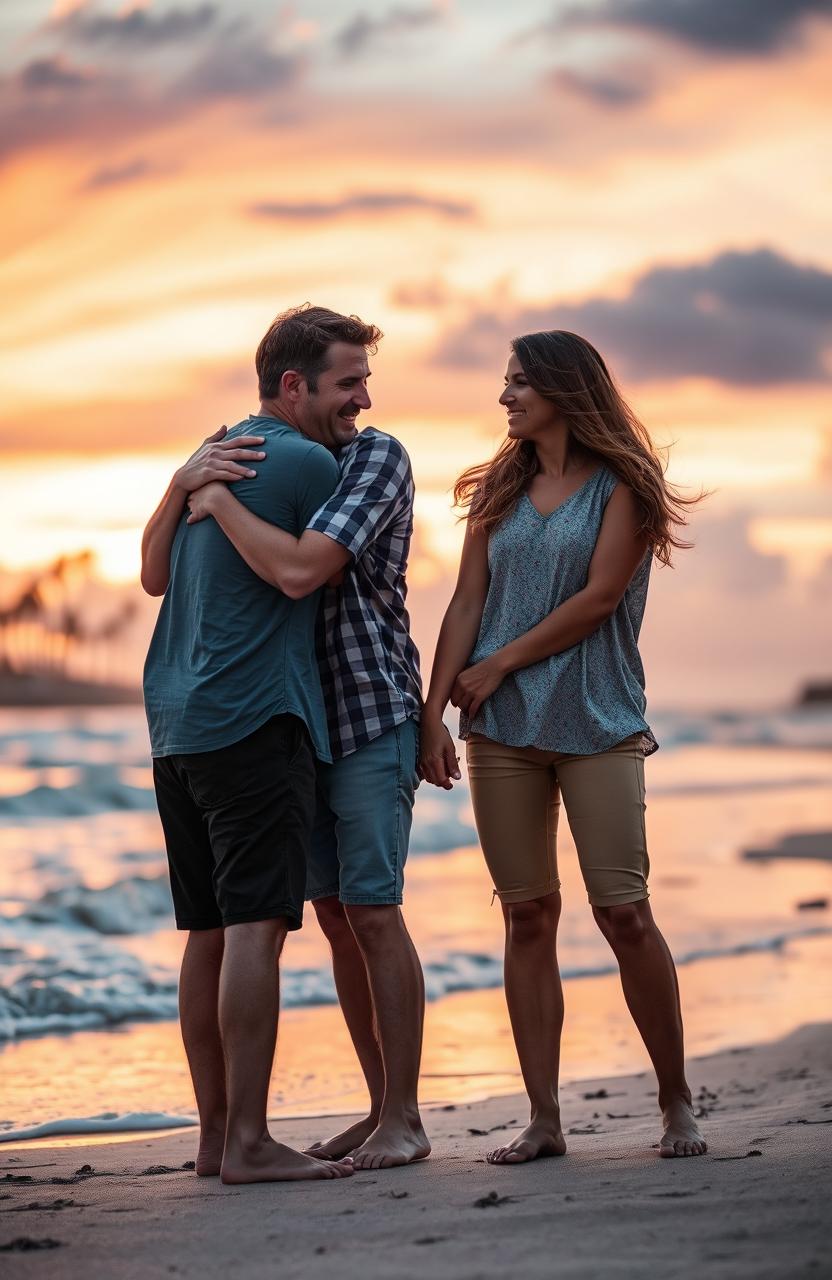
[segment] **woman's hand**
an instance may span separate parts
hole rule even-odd
[[[252,447],[263,444],[264,436],[241,436],[226,440],[227,426],[223,425],[213,435],[209,436],[184,465],[175,473],[174,482],[179,489],[189,493],[202,488],[213,481],[233,482],[239,479],[252,477],[257,474],[247,463],[262,460],[266,456],[264,452]]]
[[[457,676],[451,694],[450,701],[471,719],[477,715],[483,703],[499,686],[504,678],[505,672],[499,668],[492,657],[483,660],[464,670]]]
[[[214,514],[218,500],[222,501],[222,495],[227,492],[225,483],[220,482],[211,482],[190,493],[187,500],[188,513],[187,524],[194,524]]]
[[[419,768],[421,776],[427,781],[436,786],[448,790],[452,789],[453,785],[452,779],[458,780],[462,777],[453,739],[441,719],[435,719],[429,716],[423,716],[420,726],[420,757]]]

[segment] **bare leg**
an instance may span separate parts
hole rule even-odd
[[[313,902],[319,923],[331,947],[334,977],[340,1005],[370,1093],[370,1111],[367,1117],[322,1143],[316,1143],[306,1150],[318,1159],[338,1159],[350,1153],[367,1139],[377,1126],[384,1097],[384,1067],[375,1027],[375,1020],[364,957],[359,947],[343,906],[336,897],[327,897]]]
[[[659,1088],[659,1104],[666,1125],[659,1149],[662,1156],[689,1156],[703,1154],[708,1148],[694,1120],[691,1095],[685,1076],[683,1030],[678,984],[675,967],[669,949],[654,920],[648,900],[609,907],[593,907],[593,915],[618,960],[625,999],[656,1071]]]
[[[418,957],[398,906],[390,905],[347,906],[345,910],[366,966],[384,1069],[385,1089],[377,1126],[353,1156],[356,1169],[387,1168],[426,1158],[430,1152],[430,1145],[423,1128],[418,1108],[417,1093],[424,1015],[424,981]]]
[[[179,990],[180,1025],[196,1099],[200,1123],[200,1139],[195,1172],[200,1176],[215,1176],[220,1173],[226,1126],[225,1065],[218,1021],[218,991],[223,955],[224,930],[218,929],[190,931],[182,960]]]
[[[221,1171],[222,1180],[227,1183],[330,1178],[351,1174],[351,1166],[317,1161],[273,1140],[268,1133],[266,1115],[268,1093],[275,1048],[280,996],[275,971],[286,933],[285,918],[230,926],[225,929],[225,944],[219,991],[219,1019],[225,1056],[228,1106],[227,1132]]]
[[[510,1019],[523,1077],[531,1104],[529,1125],[511,1142],[488,1153],[488,1162],[498,1164],[516,1164],[542,1157],[564,1155],[566,1146],[561,1127],[558,1094],[559,1057],[563,1017],[563,995],[556,955],[556,936],[561,907],[561,893],[555,892],[542,898],[520,903],[502,904],[506,928],[505,987]]]

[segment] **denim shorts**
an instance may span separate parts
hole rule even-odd
[[[406,861],[415,793],[418,783],[418,725],[410,718],[330,765],[318,764],[317,809],[307,876],[307,896],[308,900],[337,896],[342,903],[353,905],[396,905],[402,902],[404,865]]]

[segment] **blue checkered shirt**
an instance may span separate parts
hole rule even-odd
[[[345,757],[409,717],[418,717],[422,702],[418,652],[409,633],[405,573],[413,525],[414,486],[409,458],[403,446],[394,438],[368,426],[340,453],[341,481],[332,496],[313,517],[307,528],[324,534],[346,548],[352,554],[340,588],[326,588],[319,616],[317,645],[333,758]]]

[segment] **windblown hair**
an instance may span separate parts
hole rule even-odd
[[[703,496],[684,497],[664,478],[665,463],[645,428],[619,392],[602,357],[588,341],[573,333],[559,330],[529,334],[512,340],[511,346],[532,389],[554,405],[570,431],[570,447],[607,465],[617,478],[631,489],[642,517],[638,532],[645,534],[656,559],[670,565],[673,550],[691,546],[677,535],[687,523],[686,511]],[[533,442],[508,438],[490,461],[470,467],[459,477],[454,488],[455,504],[466,509],[472,527],[490,533],[507,517],[539,468]]]
[[[366,324],[355,315],[347,316],[307,303],[281,313],[272,323],[260,343],[255,358],[255,363],[261,399],[272,399],[279,394],[282,375],[289,369],[302,373],[311,392],[317,391],[319,375],[328,367],[329,349],[336,341],[362,347],[374,355],[383,332],[376,326]]]

